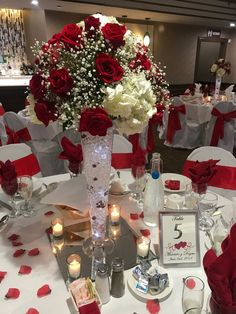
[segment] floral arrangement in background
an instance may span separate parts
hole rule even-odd
[[[200,89],[204,97],[209,96],[213,96],[214,94],[214,88],[215,90],[214,84],[204,84],[206,85],[202,85]]]
[[[35,63],[36,71],[31,80],[29,88],[30,92],[27,99],[29,104],[28,109],[33,123],[43,123],[47,126],[52,121],[58,120],[62,124],[64,129],[71,127],[79,128],[81,115],[84,110],[99,108],[104,110],[120,132],[128,135],[142,132],[148,124],[149,120],[156,112],[156,104],[165,104],[169,99],[168,83],[166,82],[164,69],[159,65],[155,63],[147,47],[138,41],[138,37],[112,17],[107,17],[97,13],[76,24],[67,24],[60,33],[54,34],[50,40],[41,46],[38,41],[32,49],[36,57]]]
[[[226,74],[230,74],[231,70],[231,63],[229,62],[224,62],[226,61],[222,58],[220,59],[219,59],[214,63],[212,65],[210,71],[217,76],[223,77]]]

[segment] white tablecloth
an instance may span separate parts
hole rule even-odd
[[[61,275],[55,258],[52,252],[49,242],[45,233],[45,229],[50,226],[51,216],[47,217],[43,214],[50,210],[57,211],[54,207],[47,205],[37,205],[38,211],[37,216],[30,218],[26,218],[20,217],[11,221],[5,230],[0,233],[0,271],[6,271],[8,272],[1,284],[0,295],[0,313],[5,314],[25,314],[28,308],[33,307],[37,308],[40,314],[66,314],[73,313],[69,310],[67,299],[69,295]],[[174,284],[174,288],[169,298],[160,303],[161,309],[160,313],[167,314],[182,313],[181,297],[182,295],[182,279],[189,275],[195,275],[200,277],[206,282],[205,274],[201,267],[195,268],[170,268],[169,271],[173,278]],[[126,291],[124,296],[118,299],[112,298],[108,304],[102,306],[102,314],[131,314],[135,313],[142,314],[148,313],[145,303],[139,301],[131,295],[126,284]],[[131,202],[127,202],[127,198],[120,198],[116,197],[115,201],[121,203],[122,214],[134,229],[147,228],[142,221],[130,221],[129,217],[129,213],[135,211],[135,203]],[[40,255],[34,257],[22,256],[15,259],[12,255],[15,250],[21,248],[28,250],[37,247],[40,249]],[[19,298],[15,300],[5,300],[4,297],[9,288],[18,288],[22,291]],[[13,233],[19,234],[21,236],[20,240],[25,244],[21,247],[12,247],[11,242],[6,238]],[[51,294],[42,298],[37,297],[37,291],[43,284],[48,284],[52,290]],[[224,212],[228,215],[232,217],[232,204],[229,200],[219,197],[219,204],[225,204]],[[69,178],[68,174],[56,176],[46,177],[39,179],[47,183],[64,180]],[[24,264],[32,266],[33,270],[31,274],[27,275],[18,275],[19,266]],[[204,242],[209,243],[202,231],[200,234],[201,250],[201,260],[205,251]],[[158,228],[151,228],[151,235],[152,244],[158,243]],[[121,172],[121,179],[131,183],[131,174],[128,172]],[[209,289],[206,283],[205,296],[205,300],[209,294]]]

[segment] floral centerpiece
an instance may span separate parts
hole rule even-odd
[[[153,57],[148,50],[126,26],[121,24],[113,17],[107,17],[99,14],[86,17],[81,23],[67,25],[58,33],[52,36],[47,43],[41,45],[37,41],[34,47],[36,72],[31,79],[29,87],[30,93],[28,97],[29,106],[28,107],[31,118],[34,123],[42,123],[46,126],[52,121],[57,120],[65,129],[71,127],[78,128],[81,133],[81,141],[83,152],[83,170],[86,176],[88,193],[91,207],[90,212],[92,231],[92,239],[96,242],[103,241],[105,236],[105,226],[111,158],[113,126],[121,133],[128,135],[142,132],[156,112],[156,105],[168,101],[169,96],[168,85],[165,79],[165,72],[154,62]]]
[[[220,59],[219,59],[214,63],[212,64],[211,69],[210,68],[211,73],[215,74],[216,78],[215,89],[215,98],[217,99],[219,96],[220,89],[222,78],[225,74],[230,74],[231,70],[231,66],[230,62],[224,62],[226,61],[222,58]]]

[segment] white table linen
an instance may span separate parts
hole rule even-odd
[[[53,206],[40,204],[42,205],[37,205],[38,211],[37,216],[32,218],[25,218],[21,217],[12,221],[6,229],[0,233],[0,271],[6,271],[8,272],[1,284],[0,295],[0,305],[1,313],[8,314],[25,314],[28,308],[33,307],[37,308],[40,314],[56,313],[59,314],[67,314],[71,313],[66,300],[69,296],[56,261],[51,249],[45,230],[50,224],[52,217],[43,215],[47,211],[52,210],[59,216],[59,212]],[[173,278],[174,286],[172,293],[166,300],[160,303],[161,310],[160,313],[170,314],[174,313],[182,313],[182,279],[189,275],[195,275],[201,277],[206,282],[205,272],[201,266],[194,268],[170,268],[168,269]],[[146,303],[141,302],[132,296],[126,284],[126,288],[125,295],[121,298],[116,299],[111,297],[111,301],[107,304],[102,306],[102,314],[131,314],[135,312],[139,314],[149,313],[146,309]],[[147,228],[140,218],[138,221],[131,221],[129,216],[130,212],[136,212],[135,203],[131,201],[128,202],[129,196],[124,197],[111,197],[110,202],[115,202],[121,205],[122,216],[130,223],[131,227],[137,231],[143,228]],[[12,257],[13,252],[17,249],[24,248],[28,250],[36,247],[40,248],[40,255],[33,257],[29,257],[26,255],[16,258]],[[19,298],[15,300],[5,300],[4,297],[10,287],[20,288],[21,294]],[[21,247],[12,247],[11,242],[6,238],[13,233],[19,234],[24,245]],[[47,283],[52,290],[51,294],[42,298],[38,298],[36,294],[38,288]],[[225,204],[224,213],[232,217],[232,203],[222,197],[219,197],[219,204]],[[51,182],[67,180],[69,178],[68,174],[65,175],[53,176],[40,179],[47,184]],[[31,265],[33,269],[31,275],[18,275],[19,266],[24,264]],[[201,255],[201,261],[206,250],[204,244],[205,242],[209,243],[204,234],[200,231]],[[151,237],[152,245],[158,242],[158,228],[151,228]],[[121,179],[127,183],[132,182],[132,175],[128,172],[121,172]],[[205,293],[205,301],[209,293],[209,289],[206,283]],[[127,272],[124,273],[126,278]]]

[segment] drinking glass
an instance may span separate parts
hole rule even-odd
[[[18,191],[18,183],[16,178],[11,180],[2,182],[2,189],[8,198],[10,204],[12,208],[12,209],[9,213],[9,217],[11,218],[15,218],[21,215],[22,214],[18,209],[16,206],[15,199],[15,197]]]
[[[194,191],[193,192],[192,183],[187,183],[185,187],[185,205],[186,209],[197,209],[197,204],[198,198]]]
[[[210,192],[208,192],[200,199],[199,204],[199,210],[200,214],[199,225],[200,230],[207,231],[211,230],[214,224],[214,220],[211,218],[211,214],[215,211],[217,204],[218,200],[218,196],[214,193]]]
[[[143,192],[145,188],[146,180],[145,170],[145,166],[138,166],[134,169],[132,169],[132,173],[134,177],[135,180],[134,185],[134,189],[132,195],[133,198],[137,201],[138,207],[140,207],[141,210],[143,206]]]
[[[23,199],[24,201],[24,202],[20,207],[21,210],[24,217],[30,217],[36,214],[36,213],[30,205],[30,201],[32,196],[33,190],[33,184],[32,177],[27,175],[22,176],[18,177],[18,189],[19,193]]]
[[[204,296],[204,289],[205,285],[203,281],[199,278],[195,276],[189,276],[183,279],[182,304],[183,312],[185,314],[200,314],[202,310],[203,306]]]

